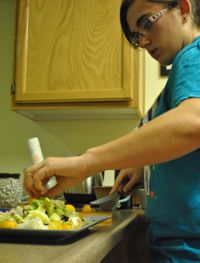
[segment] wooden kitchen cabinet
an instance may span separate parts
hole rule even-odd
[[[124,108],[129,109],[136,109],[139,113],[143,113],[143,53],[140,51],[135,51],[125,40],[121,29],[119,17],[119,11],[121,0],[26,0],[17,0],[16,48],[15,75],[13,94],[14,92],[12,108],[24,112],[31,110],[53,110],[80,109],[84,108],[89,109],[113,108],[118,109]]]

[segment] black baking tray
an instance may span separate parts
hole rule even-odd
[[[77,230],[48,230],[16,229],[0,229],[0,242],[3,243],[18,243],[43,244],[52,244],[57,245],[61,244],[70,243],[85,236],[90,229],[90,228],[99,223],[110,218],[111,218],[111,216],[101,215],[103,216],[97,215],[94,215],[90,216],[85,216],[82,218],[87,219],[92,221],[91,223]]]

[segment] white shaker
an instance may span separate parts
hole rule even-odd
[[[33,137],[35,138],[32,138],[28,140],[28,144],[32,160],[33,164],[36,164],[42,161],[43,161],[44,158],[43,155],[40,144],[39,139],[37,137]]]
[[[35,138],[30,138],[28,141],[28,145],[30,152],[33,164],[36,164],[44,160],[43,154],[41,148],[39,140],[37,137],[33,137]],[[51,179],[47,182],[46,186],[48,190],[49,189],[53,187],[57,184],[56,178],[55,177],[51,177]]]

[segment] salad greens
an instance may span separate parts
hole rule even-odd
[[[0,212],[0,227],[8,227],[10,226],[9,222],[16,224],[16,228],[25,229],[64,229],[71,230],[80,228],[91,222],[86,222],[77,212],[73,212],[66,207],[64,201],[60,200],[56,200],[50,199],[46,197],[43,197],[38,199],[34,199],[31,203],[23,206],[18,206],[14,209],[4,212]]]

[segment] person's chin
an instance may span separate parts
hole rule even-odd
[[[162,50],[156,49],[154,53],[150,55],[154,58],[154,59],[158,61],[161,65],[166,66],[171,65],[173,60],[173,59],[168,57],[164,54],[162,54],[164,53],[160,51]]]
[[[171,65],[173,60],[172,59],[162,58],[164,57],[160,57],[156,59],[162,66],[167,66]]]
[[[163,59],[160,54],[158,50],[154,50],[156,51],[150,53],[151,56],[157,61],[161,64],[164,62]]]

